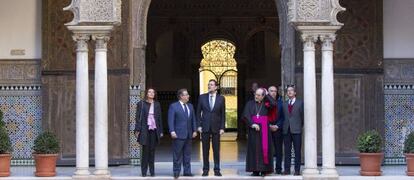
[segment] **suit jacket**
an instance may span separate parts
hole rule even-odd
[[[291,134],[298,134],[302,133],[302,129],[304,122],[304,106],[303,101],[297,98],[296,98],[295,102],[293,105],[292,111],[293,112],[289,113],[288,106],[288,101],[284,102],[283,105],[284,120],[283,127],[283,134],[287,134],[290,127]]]
[[[150,107],[150,103],[149,103],[145,101],[141,101],[137,103],[136,120],[134,132],[140,132],[140,134],[137,139],[138,142],[142,145],[147,145],[148,137],[148,116]],[[158,101],[154,101],[154,117],[156,121],[157,130],[157,139],[159,140],[160,137],[163,132],[162,118],[161,107],[159,102]]]
[[[224,130],[225,126],[225,100],[224,96],[217,94],[216,93],[213,109],[210,108],[209,98],[210,98],[208,93],[199,96],[199,99],[197,109],[197,117],[198,127],[202,127],[203,132],[207,132],[218,133],[220,129]]]
[[[189,110],[190,114],[190,116],[186,115],[184,111],[183,107],[179,101],[176,102],[171,104],[169,108],[168,115],[168,120],[169,132],[175,132],[177,135],[177,139],[191,139],[194,131],[195,133],[197,128],[196,123],[196,115],[192,104],[187,102],[187,106]]]

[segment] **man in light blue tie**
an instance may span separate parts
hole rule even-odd
[[[194,110],[192,103],[188,103],[190,97],[186,89],[181,89],[177,91],[178,101],[170,105],[168,113],[168,121],[169,131],[173,140],[173,166],[174,178],[178,178],[180,174],[181,170],[181,164],[184,168],[183,176],[193,176],[191,172],[191,140],[197,136],[196,116]]]
[[[203,94],[199,96],[197,110],[197,114],[198,130],[201,134],[202,139],[203,159],[203,172],[202,176],[208,176],[210,167],[209,166],[209,158],[210,142],[212,142],[214,163],[214,176],[222,176],[220,169],[220,136],[224,133],[225,125],[225,97],[217,93],[218,85],[217,80],[211,79],[213,80],[209,80],[208,87],[208,93]]]

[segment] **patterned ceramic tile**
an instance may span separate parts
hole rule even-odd
[[[129,147],[131,162],[131,164],[136,164],[140,161],[138,160],[140,157],[140,149],[138,144],[134,135],[135,122],[136,112],[137,103],[139,102],[140,98],[138,95],[130,95],[130,110],[129,133]]]
[[[404,163],[404,158],[403,151],[404,141],[407,136],[410,132],[414,131],[414,94],[404,93],[405,89],[400,89],[401,94],[396,93],[390,94],[386,93],[384,98],[385,110],[385,151],[386,163],[392,164],[399,163]]]
[[[6,95],[3,91],[0,95],[0,109],[4,114],[4,120],[13,145],[13,154],[12,152],[13,159],[32,159],[32,148],[34,140],[41,131],[41,118],[42,114],[41,107],[41,97],[39,93],[34,93],[31,91],[21,92],[20,90],[19,95],[13,95],[13,92],[8,91]]]

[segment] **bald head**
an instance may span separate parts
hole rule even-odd
[[[265,94],[265,90],[262,88],[258,88],[255,92],[255,99],[257,102],[261,102],[264,98]]]

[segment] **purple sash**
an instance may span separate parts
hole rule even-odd
[[[262,116],[256,117],[258,116],[252,116],[253,123],[258,124],[260,124],[262,137],[262,144],[263,160],[264,164],[269,164],[268,153],[269,149],[268,148],[268,117],[266,116]]]

